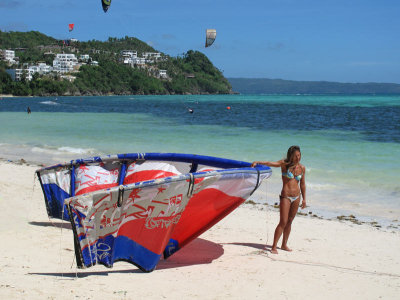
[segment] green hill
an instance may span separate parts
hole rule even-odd
[[[139,57],[145,52],[159,52],[135,37],[110,38],[106,41],[68,41],[69,46],[65,46],[65,41],[55,39],[36,31],[26,32],[0,32],[0,49],[8,49],[15,50],[15,54],[19,59],[19,64],[11,68],[21,68],[25,64],[33,65],[43,61],[50,66],[57,53],[89,54],[92,60],[98,61],[98,67],[87,64],[80,67],[79,72],[70,73],[77,78],[72,82],[61,79],[59,75],[47,75],[39,76],[37,72],[31,81],[24,80],[14,83],[4,69],[10,68],[4,61],[0,62],[0,94],[29,95],[43,96],[48,95],[98,95],[121,94],[222,94],[231,93],[231,86],[229,82],[204,54],[198,51],[189,50],[181,56],[173,57],[161,53],[162,59],[145,67],[133,67],[120,63],[120,51],[125,50],[136,50]],[[168,77],[163,79],[156,77],[158,70],[167,70]]]
[[[379,94],[383,95],[388,94],[400,94],[400,84],[388,83],[345,83],[321,81],[296,81],[277,79],[255,78],[230,78],[228,79],[232,86],[234,91],[244,94],[333,94],[362,94]]]

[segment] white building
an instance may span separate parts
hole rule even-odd
[[[146,59],[156,59],[156,60],[161,58],[161,53],[159,52],[144,52],[142,56]]]
[[[83,54],[79,56],[79,60],[87,62],[88,60],[89,62],[90,56],[87,54]]]
[[[13,50],[1,50],[2,54],[1,52],[3,60],[5,60],[9,63],[12,64],[16,62],[15,59],[15,51]]]
[[[53,70],[53,68],[51,66],[47,65],[44,63],[38,63],[39,70],[39,74],[41,75],[52,72]]]
[[[34,72],[33,70],[25,69],[7,69],[6,71],[11,77],[13,81],[21,81],[24,75],[26,80],[30,81]]]
[[[145,58],[141,58],[137,57],[137,58],[133,60],[133,64],[140,65],[145,65],[146,61],[146,60]]]
[[[122,50],[120,53],[121,56],[120,61],[124,63],[124,64],[128,64],[132,65],[137,57],[137,51],[131,50]]]
[[[167,78],[167,71],[165,70],[161,70],[160,68],[159,73],[159,77],[162,78]]]
[[[38,65],[30,66],[28,68],[29,71],[35,73],[39,73],[41,75],[51,72],[54,69],[51,66],[47,65],[44,63],[38,63]]]
[[[53,71],[60,73],[64,73],[71,72],[75,69],[74,68],[78,63],[78,61],[75,55],[76,54],[57,54],[57,55],[53,61]]]
[[[120,53],[122,57],[129,57],[133,58],[137,57],[137,51],[133,50],[122,50]]]
[[[91,61],[90,65],[94,66],[98,66],[99,65],[98,61]]]
[[[161,53],[159,52],[144,52],[142,56],[145,58],[146,62],[149,63],[153,63],[161,59]]]
[[[35,73],[39,73],[40,70],[39,66],[31,66],[27,69],[31,72],[33,73],[31,74]]]
[[[38,65],[30,66],[25,69],[9,69],[5,71],[11,76],[14,81],[21,81],[21,80],[25,75],[25,79],[29,81],[33,79],[32,78],[33,74],[38,73],[41,75],[51,72],[53,68],[51,66],[47,65],[44,63],[39,63]]]

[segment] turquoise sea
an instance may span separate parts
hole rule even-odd
[[[306,176],[309,211],[327,217],[352,214],[362,220],[399,224],[400,216],[400,96],[339,96],[295,95],[291,96],[273,95],[228,95],[174,96],[164,96],[56,97],[4,98],[0,100],[0,157],[9,160],[21,159],[48,164],[52,164],[78,158],[109,154],[137,152],[173,152],[209,155],[247,161],[262,160],[278,160],[284,157],[288,147],[295,144],[300,145],[302,152],[302,162],[307,168]],[[273,204],[277,202],[281,186],[280,170],[274,169],[273,175],[258,191],[253,197],[256,202]],[[25,113],[29,105],[32,114]]]

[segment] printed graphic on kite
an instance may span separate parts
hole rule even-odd
[[[271,168],[262,166],[251,168],[250,163],[207,156],[171,153],[135,153],[76,160],[68,164],[53,166],[36,171],[44,193],[47,211],[50,217],[69,219],[72,225],[77,266],[83,268],[101,264],[111,268],[115,261],[123,260],[131,262],[146,272],[153,271],[162,255],[167,258],[214,225],[240,205],[258,188],[262,181],[271,175]]]

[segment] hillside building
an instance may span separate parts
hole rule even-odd
[[[144,52],[142,56],[146,61],[148,63],[153,63],[161,59],[161,53],[159,52]]]
[[[122,50],[120,53],[120,62],[131,65],[135,62],[134,61],[137,57],[137,51],[131,50]]]
[[[0,55],[2,59],[8,62],[8,64],[12,65],[12,64],[16,63],[15,51],[13,50],[0,50]]]
[[[33,74],[38,73],[41,75],[49,73],[53,71],[53,69],[51,66],[47,65],[44,63],[38,63],[38,65],[36,65],[30,66],[24,69],[7,69],[6,72],[11,76],[12,80],[17,81],[21,81],[23,77],[24,76],[25,76],[25,80],[29,81],[33,79],[32,78]]]
[[[62,53],[64,54],[57,54],[54,60],[53,61],[53,71],[60,73],[64,73],[73,72],[77,65],[78,65],[78,61],[75,55],[76,54],[66,54]]]
[[[83,54],[79,56],[79,60],[84,62],[88,62],[90,60],[90,56],[87,54]]]
[[[21,81],[25,76],[25,80],[30,81],[32,78],[32,74],[33,76],[34,72],[33,70],[25,69],[6,69],[6,71],[11,77],[13,81]]]

